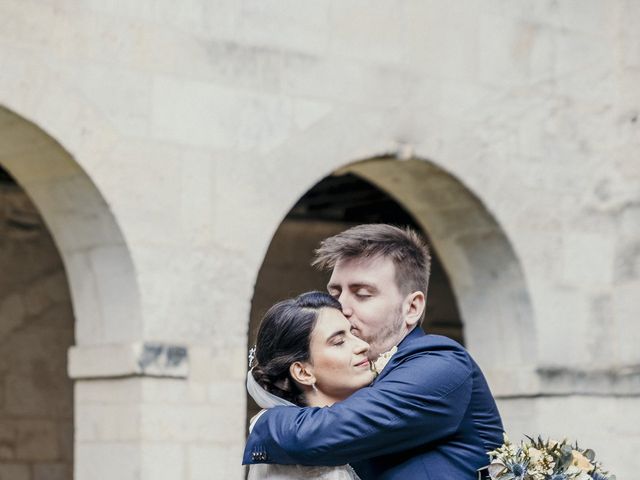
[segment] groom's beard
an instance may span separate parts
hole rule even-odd
[[[402,339],[400,337],[403,324],[402,309],[402,305],[399,305],[398,308],[391,318],[387,319],[383,327],[369,338],[362,338],[370,344],[370,349],[368,354],[369,360],[376,360],[380,354],[387,352]]]

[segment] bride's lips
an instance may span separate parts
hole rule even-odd
[[[364,359],[355,365],[355,367],[362,367],[366,365],[367,367],[369,366],[369,362],[368,358],[366,358]]]

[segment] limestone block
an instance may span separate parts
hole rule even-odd
[[[107,116],[114,126],[122,133],[142,137],[148,135],[151,109],[150,92],[148,88],[151,79],[150,72],[119,69],[109,66],[90,64],[81,69],[73,68],[69,69],[67,75],[72,78],[80,90],[95,103],[103,114]]]
[[[116,478],[120,480],[141,480],[141,446],[136,443],[91,443],[77,442],[74,475],[75,480],[112,480]]]
[[[58,179],[72,178],[77,176],[80,172],[80,168],[70,155],[55,142],[32,125],[19,118],[14,114],[10,114],[15,120],[15,127],[12,131],[2,130],[2,162],[5,166],[15,177],[20,179],[20,183],[25,186],[27,191],[31,190],[30,186]],[[47,163],[47,168],[42,168],[44,158]]]
[[[4,462],[15,459],[16,437],[17,433],[16,430],[15,422],[13,422],[2,420],[0,423],[0,461]]]
[[[45,420],[22,420],[16,424],[17,431],[16,448],[16,458],[26,461],[51,461],[58,460],[60,453],[58,447],[58,442],[56,426],[53,421]]]
[[[246,373],[245,362],[241,361],[247,356],[246,347],[212,349],[211,347],[193,346],[190,349],[190,379],[196,382],[207,383],[225,381],[236,378],[241,384]]]
[[[73,476],[73,473],[71,465],[60,463],[38,463],[33,466],[33,473],[32,480],[67,480]]]
[[[632,67],[636,67],[640,66],[640,37],[637,33],[637,29],[633,28],[635,23],[640,20],[640,10],[637,4],[632,0],[623,0],[620,8],[624,13],[624,18],[620,26],[623,35],[622,39],[623,49],[626,66]]]
[[[233,410],[242,411],[244,408],[243,401],[246,391],[245,382],[241,382],[237,381],[233,382],[225,382],[219,381],[211,384],[208,388],[208,398],[211,403],[215,405],[225,406],[225,408],[229,408],[228,404],[230,398],[235,398]]]
[[[482,14],[479,19],[478,50],[478,72],[481,80],[490,84],[503,86],[512,85],[525,85],[549,76],[555,69],[554,59],[555,39],[552,31],[546,30],[542,27],[525,21],[521,22],[498,15]]]
[[[0,131],[0,144],[2,148],[3,164],[18,178],[27,182],[32,178],[37,178],[36,174],[41,176],[47,172],[37,172],[32,161],[36,153],[41,156],[43,152],[51,151],[52,155],[51,161],[54,165],[58,163],[67,167],[66,173],[77,173],[78,168],[61,161],[63,156],[54,154],[61,148],[54,148],[55,143],[45,135],[39,134],[37,128],[29,124],[7,110],[3,110],[3,127]]]
[[[511,398],[509,399],[497,399],[497,405],[503,421],[504,430],[512,441],[518,441],[528,435],[547,434],[539,425],[539,419],[537,413],[537,403],[535,398]]]
[[[141,383],[143,400],[144,403],[178,404],[191,403],[203,403],[207,401],[206,384],[201,383],[191,380],[192,376],[190,373],[190,380],[164,378],[160,379],[152,378],[143,378]],[[191,367],[191,358],[190,360],[190,369]]]
[[[639,436],[632,426],[638,425],[638,398],[567,397],[543,398],[538,403],[539,427],[548,435],[558,438],[566,436],[578,440],[581,446],[594,449],[598,458],[609,470],[620,478],[632,478],[640,463],[640,460],[630,453],[633,449],[630,445],[637,444]],[[613,437],[617,441],[610,441]]]
[[[75,434],[77,441],[105,441],[109,442],[128,441],[133,441],[140,438],[140,407],[135,404],[126,405],[122,404],[78,404],[75,410]]]
[[[24,320],[25,314],[25,307],[23,298],[18,294],[16,293],[0,299],[0,339],[5,339],[10,335],[12,331],[20,327]]]
[[[10,360],[13,364],[12,370],[7,374],[5,384],[5,407],[7,412],[19,415],[37,415],[50,414],[56,416],[70,416],[72,403],[71,383],[65,374],[64,352],[71,340],[69,335],[71,331],[47,327],[41,327],[30,335],[23,334],[20,338],[14,338],[14,345],[10,350]],[[41,342],[44,337],[49,337],[45,348],[35,351],[33,349],[34,342]]]
[[[211,444],[193,445],[188,447],[188,457],[189,473],[188,480],[207,480],[214,476],[227,479],[239,479],[244,477],[239,461],[242,457],[242,447],[238,446],[232,446],[222,443]]]
[[[595,233],[576,233],[567,233],[564,238],[563,257],[563,280],[569,285],[577,285],[595,287],[612,284],[613,280],[615,239],[609,232]]]
[[[540,287],[537,292],[536,305],[537,316],[540,320],[538,326],[538,355],[540,365],[579,366],[589,361],[590,353],[584,347],[588,342],[589,335],[588,326],[584,320],[588,318],[590,302],[589,297],[580,292],[565,288],[555,288],[547,284],[544,288]]]
[[[638,461],[632,453],[633,447],[640,437],[635,427],[638,421],[638,400],[634,397],[609,397],[570,396],[566,397],[543,397],[539,398],[499,400],[498,404],[505,424],[505,430],[513,441],[524,439],[524,435],[558,438],[568,438],[572,441],[578,441],[583,448],[591,448],[595,450],[597,459],[603,463],[605,467],[620,478],[632,477],[638,466]],[[615,442],[606,439],[616,438]]]
[[[185,478],[185,461],[183,452],[185,447],[178,443],[170,443],[164,444],[155,443],[151,444],[146,444],[142,447],[141,470],[141,480],[166,480],[181,479]]]
[[[40,415],[44,412],[50,412],[56,408],[51,409],[49,397],[53,392],[47,387],[52,384],[46,379],[44,385],[39,381],[46,378],[49,373],[45,365],[37,361],[32,362],[39,367],[32,370],[23,371],[9,374],[6,378],[5,385],[6,392],[5,409],[13,415]]]
[[[97,306],[94,299],[92,307],[100,309],[102,317],[106,323],[101,326],[102,340],[111,343],[140,338],[141,327],[137,318],[138,308],[138,289],[133,277],[134,273],[129,253],[123,245],[112,245],[114,246],[95,247],[88,253],[89,267],[93,275],[96,289],[101,303]],[[79,343],[83,340],[78,337]]]
[[[618,362],[623,365],[638,365],[640,362],[640,350],[637,345],[640,345],[640,330],[637,321],[640,310],[640,281],[637,281],[616,287],[613,296],[613,315],[615,320],[609,324],[615,344]]]
[[[24,295],[24,303],[29,315],[38,315],[48,308],[54,303],[69,302],[69,296],[66,276],[63,269],[55,274],[40,279],[30,285]]]
[[[620,234],[617,239],[615,263],[615,277],[617,282],[634,281],[640,279],[640,208],[627,208],[622,212],[620,220]]]
[[[157,4],[152,1],[143,0],[132,4],[107,3],[92,0],[85,5],[93,13],[100,16],[105,15],[114,16],[123,20],[130,21],[134,20],[158,24],[167,29],[181,31],[196,32],[200,35],[219,36],[232,36],[236,31],[239,6],[236,2],[225,0],[217,0],[205,3],[195,0],[190,0],[183,2],[175,8],[158,8]]]
[[[110,156],[109,167],[103,166],[106,171],[104,186],[122,199],[133,199],[139,207],[133,208],[125,206],[118,213],[118,221],[128,225],[128,241],[134,244],[182,244],[191,226],[185,221],[183,232],[181,214],[183,209],[179,198],[182,193],[180,187],[182,178],[188,174],[191,156],[196,157],[208,154],[201,150],[190,149],[165,142],[159,143],[148,140],[123,139],[114,146]],[[145,172],[144,160],[148,158],[154,158],[156,167],[150,171]],[[129,181],[144,174],[148,181],[142,183]],[[197,173],[202,182],[206,182],[207,175],[202,171]],[[163,191],[163,195],[158,195],[158,191]],[[212,161],[211,168],[216,168]],[[206,210],[201,214],[206,217]]]
[[[30,469],[29,465],[25,464],[14,464],[4,463],[0,465],[0,480],[31,480],[31,476]]]
[[[249,2],[239,7],[237,21],[238,34],[243,41],[250,44],[265,45],[275,49],[292,50],[314,53],[325,52],[331,41],[330,34],[331,10],[326,3],[320,2],[309,5],[307,9],[299,9],[294,1],[288,0],[283,2]]]
[[[94,403],[109,404],[137,404],[142,400],[141,387],[142,379],[135,377],[128,378],[93,379],[89,381],[78,380],[74,382],[76,404],[81,405]]]
[[[405,61],[411,70],[418,69],[428,75],[432,75],[449,80],[461,81],[476,80],[479,66],[478,58],[481,53],[479,49],[482,29],[479,20],[485,15],[474,5],[443,2],[438,2],[437,8],[432,2],[407,2],[402,21],[408,25],[403,33],[408,39],[410,50],[405,48]],[[436,64],[440,66],[436,73],[431,67]],[[446,49],[442,47],[443,43],[447,45]],[[411,59],[420,59],[412,63]]]
[[[249,307],[250,290],[244,256],[233,250],[222,255],[215,254],[213,249],[187,249],[145,248],[140,254],[145,273],[140,279],[141,288],[150,293],[146,298],[145,313],[151,320],[145,324],[145,334],[152,338],[172,338],[174,342],[191,343],[206,343],[215,348],[235,347],[246,343],[242,338]],[[246,298],[237,302],[229,302],[228,298]]]
[[[57,423],[59,458],[68,465],[72,465],[74,458],[74,436],[75,432],[73,419],[65,419]]]
[[[127,344],[117,344],[87,347],[72,347],[69,351],[69,374],[71,378],[89,378],[112,377],[127,375],[147,375],[152,376],[185,378],[188,374],[188,356],[186,346],[147,342],[136,342]]]
[[[241,430],[244,421],[241,408],[237,408],[237,399],[230,399],[229,403],[222,408],[218,405],[162,405],[158,404],[146,405],[142,408],[141,426],[142,438],[146,440],[178,442],[203,441],[221,441]],[[229,413],[230,408],[237,412],[234,416]]]
[[[255,93],[250,94],[231,88],[225,88],[202,82],[189,82],[159,78],[154,80],[153,89],[154,116],[152,122],[152,133],[154,138],[170,140],[187,145],[246,151],[266,152],[283,143],[297,127],[292,121],[295,114],[304,115],[308,124],[327,114],[328,107],[320,103],[306,100],[296,100]],[[197,126],[207,124],[210,128],[203,130]]]

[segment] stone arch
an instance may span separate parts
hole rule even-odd
[[[338,173],[347,172],[360,176],[378,187],[401,204],[427,233],[444,266],[453,287],[464,324],[466,345],[487,376],[497,397],[534,393],[538,387],[535,373],[537,344],[534,314],[523,269],[509,238],[481,199],[455,176],[433,162],[414,158],[403,160],[387,156],[353,163],[338,170]]]
[[[0,106],[0,164],[25,190],[40,212],[52,235],[63,260],[69,284],[75,320],[76,344],[88,346],[124,342],[140,338],[142,330],[138,289],[133,264],[125,240],[110,208],[94,183],[66,149],[42,129],[11,110]]]
[[[346,164],[332,171],[337,175],[350,173],[363,179],[380,189],[401,205],[427,234],[442,263],[453,288],[464,326],[465,343],[486,374],[497,397],[507,397],[537,393],[536,357],[537,345],[534,313],[522,266],[506,233],[481,199],[456,176],[433,162],[415,158],[405,160],[389,155]],[[319,181],[315,180],[308,187],[306,191]]]

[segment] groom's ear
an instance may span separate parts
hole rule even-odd
[[[289,369],[291,377],[298,383],[302,385],[310,386],[314,384],[316,380],[311,369],[309,364],[305,362],[299,362],[299,361],[291,364]]]
[[[405,315],[405,319],[407,326],[411,327],[419,323],[426,305],[426,301],[424,293],[421,291],[416,291],[406,296],[404,307]]]

